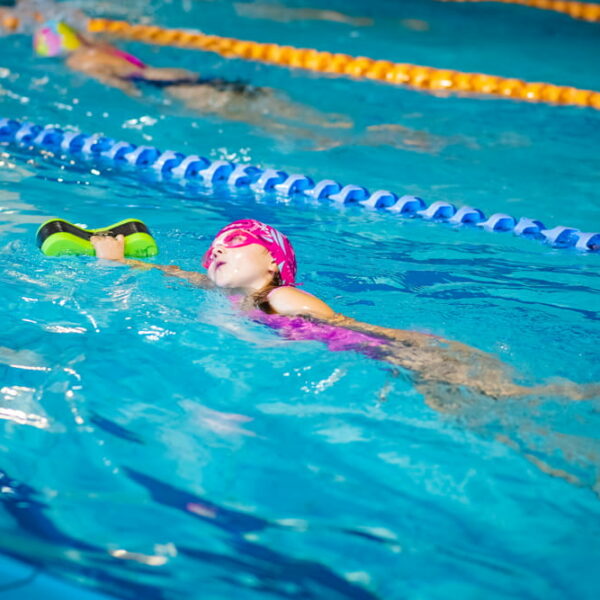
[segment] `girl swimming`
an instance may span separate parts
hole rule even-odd
[[[287,237],[273,227],[255,220],[246,219],[233,222],[220,230],[201,261],[207,274],[183,270],[173,265],[164,266],[124,258],[124,237],[91,237],[98,258],[115,260],[137,267],[158,269],[169,275],[185,279],[201,287],[227,290],[239,307],[254,319],[278,330],[281,335],[290,339],[317,340],[324,342],[333,350],[355,350],[410,371],[416,387],[424,396],[429,405],[439,410],[452,411],[456,409],[465,390],[494,399],[542,394],[565,396],[576,401],[600,395],[600,385],[583,386],[567,381],[561,384],[530,387],[516,384],[508,366],[493,356],[462,343],[415,331],[386,328],[368,324],[337,313],[323,301],[295,286],[296,260],[292,246]]]

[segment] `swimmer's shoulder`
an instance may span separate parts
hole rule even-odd
[[[292,316],[297,315],[308,315],[320,318],[329,318],[334,316],[334,311],[325,303],[315,296],[304,291],[291,286],[281,286],[274,289],[268,294],[267,298],[270,308],[277,314]]]
[[[93,75],[98,73],[104,73],[118,77],[128,78],[139,74],[144,69],[138,63],[134,64],[125,57],[129,56],[108,44],[91,44],[83,46],[69,53],[66,59],[66,63],[70,68]]]
[[[103,48],[92,45],[90,46],[82,46],[69,53],[66,58],[66,64],[71,68],[81,71],[93,71],[103,67],[107,64],[112,63],[114,59],[111,57],[110,53],[106,52]]]

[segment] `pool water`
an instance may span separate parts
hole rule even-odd
[[[596,598],[600,581],[596,567],[600,558],[600,397],[576,403],[556,395],[494,401],[463,397],[441,411],[427,405],[408,374],[355,352],[331,352],[318,342],[291,342],[237,312],[221,293],[201,290],[153,271],[137,271],[83,257],[47,259],[35,247],[35,232],[41,222],[55,215],[92,228],[135,216],[148,224],[161,247],[157,262],[195,270],[214,233],[231,219],[256,218],[280,228],[295,243],[302,285],[348,316],[378,325],[430,332],[494,353],[518,372],[518,381],[530,385],[566,379],[582,384],[600,382],[599,255],[558,249],[513,236],[414,220],[358,208],[285,201],[272,195],[183,187],[5,146],[0,148],[0,287],[4,307],[0,323],[0,551],[66,581],[121,598],[459,598]],[[589,109],[441,95],[221,58],[212,54],[126,43],[121,45],[151,64],[177,66],[274,88],[297,104],[353,122],[346,130],[309,126],[271,131],[256,125],[196,114],[152,90],[138,100],[67,71],[60,62],[32,58],[27,36],[0,37],[4,60],[0,75],[1,116],[96,132],[137,143],[271,167],[439,200],[595,231],[600,230],[597,194],[600,114]],[[600,50],[599,26],[524,7],[428,2],[227,3],[223,2],[111,2],[77,2],[91,14],[201,29],[218,34],[600,89],[600,73],[591,58]],[[326,9],[351,17],[351,23],[321,20],[299,8]]]

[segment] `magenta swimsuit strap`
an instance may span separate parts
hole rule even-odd
[[[146,65],[141,60],[129,53],[117,48],[113,48],[113,54],[127,61],[131,64],[139,68],[146,68]]]

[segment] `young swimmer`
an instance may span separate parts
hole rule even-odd
[[[246,219],[233,222],[222,229],[212,242],[201,263],[207,274],[182,270],[176,266],[157,265],[124,258],[124,237],[91,237],[98,258],[120,261],[132,266],[158,269],[170,275],[185,279],[201,287],[227,289],[239,305],[252,318],[278,330],[288,339],[321,340],[333,350],[355,350],[411,371],[417,388],[424,396],[429,405],[439,410],[454,410],[464,389],[495,399],[539,394],[561,395],[577,401],[600,395],[600,385],[580,386],[567,380],[564,384],[529,387],[515,384],[507,366],[493,356],[461,343],[418,332],[381,327],[361,322],[335,312],[326,303],[309,293],[295,287],[296,261],[293,249],[287,237],[274,228],[258,221]]]

